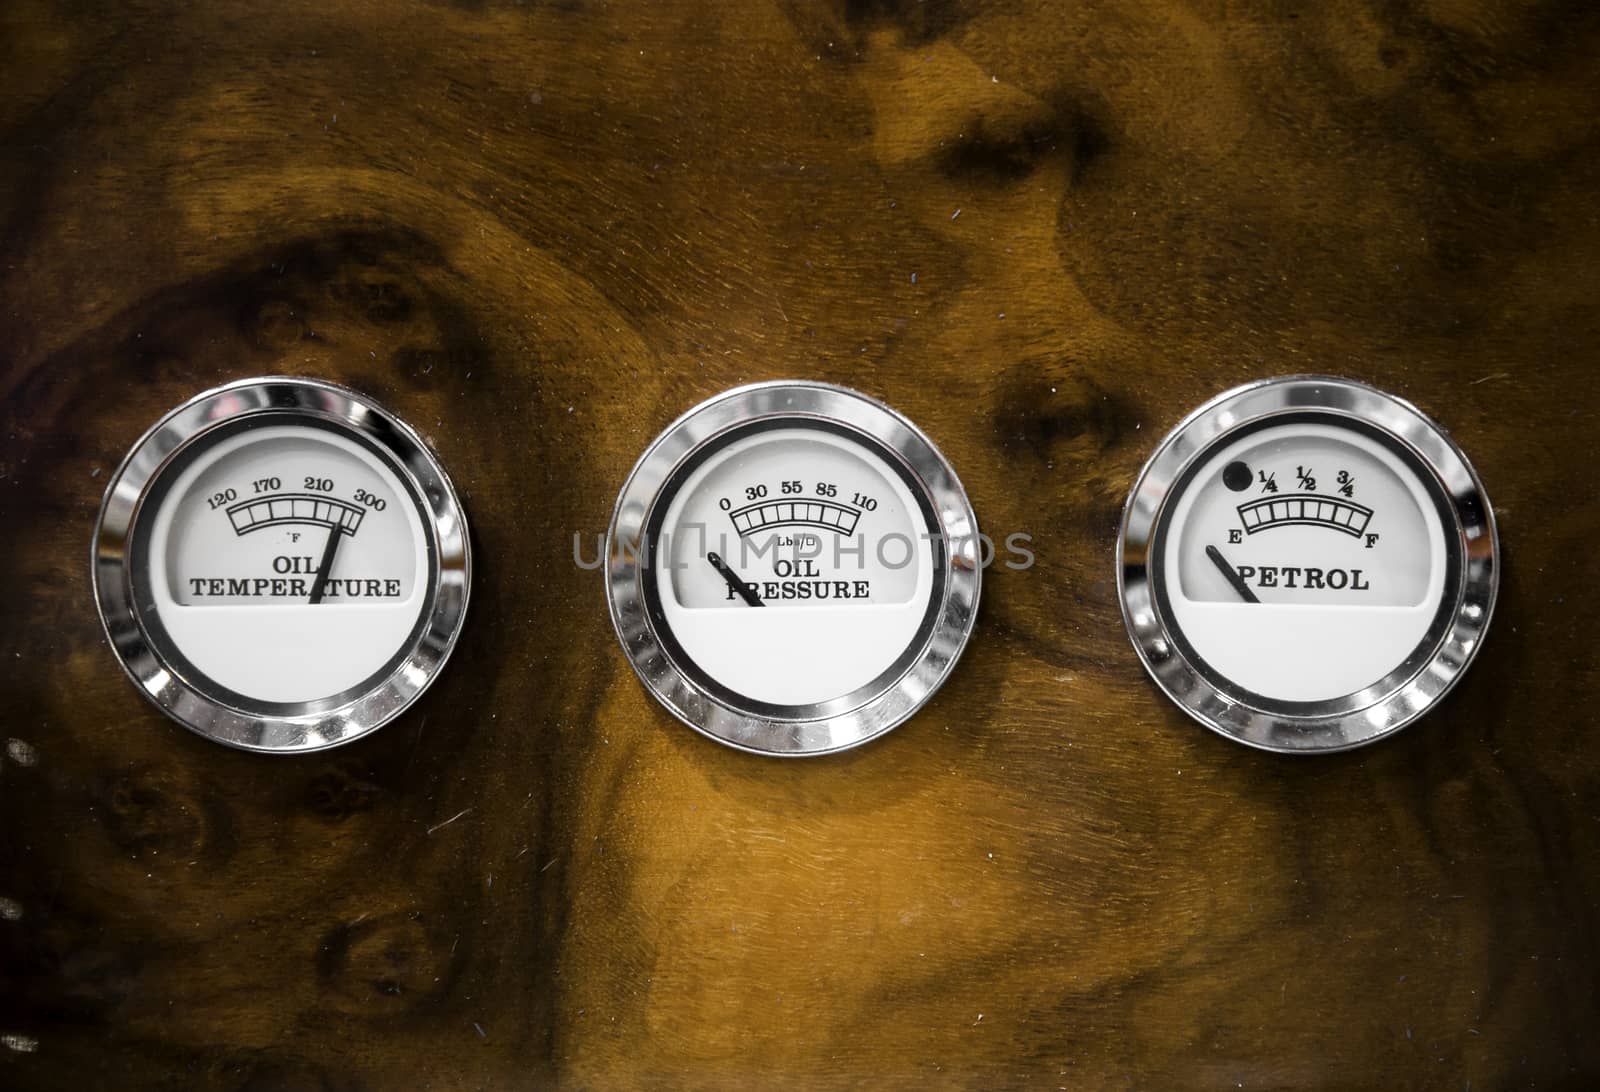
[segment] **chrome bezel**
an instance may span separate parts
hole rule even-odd
[[[197,395],[162,418],[137,441],[111,478],[98,515],[93,548],[92,579],[97,607],[107,638],[123,669],[146,697],[174,720],[202,736],[238,749],[268,753],[304,753],[352,742],[391,721],[416,700],[436,676],[453,649],[464,622],[471,584],[470,544],[463,510],[450,480],[416,432],[363,395],[335,384],[306,378],[274,376],[239,380]],[[329,708],[326,702],[305,702],[303,713],[279,715],[239,708],[207,693],[166,658],[146,633],[132,589],[128,550],[149,492],[179,455],[206,441],[220,426],[256,415],[288,412],[319,419],[358,434],[392,458],[425,503],[419,513],[438,556],[438,575],[427,617],[381,682],[354,698]]]
[[[945,681],[965,646],[975,621],[981,582],[977,520],[956,473],[932,442],[907,419],[876,400],[847,388],[815,382],[777,381],[738,387],[707,400],[678,418],[644,451],[621,489],[606,536],[607,598],[613,624],[631,666],[653,696],[683,723],[716,741],[741,750],[775,756],[818,756],[854,747],[885,734],[915,713]],[[640,545],[657,504],[670,502],[661,493],[678,466],[727,433],[758,421],[787,419],[828,421],[864,436],[900,462],[924,493],[938,519],[943,540],[944,589],[932,625],[906,668],[868,684],[872,694],[793,708],[780,717],[740,708],[710,693],[672,658],[645,606]]]
[[[1493,514],[1481,482],[1465,456],[1441,428],[1410,403],[1368,385],[1336,377],[1298,375],[1262,380],[1225,392],[1194,411],[1163,440],[1140,473],[1125,504],[1118,542],[1118,589],[1122,612],[1132,643],[1156,684],[1187,714],[1218,733],[1254,748],[1283,753],[1323,753],[1358,747],[1389,736],[1427,711],[1457,682],[1477,652],[1492,615],[1499,582],[1499,548]],[[1310,412],[1365,422],[1378,428],[1416,457],[1431,474],[1455,526],[1444,529],[1458,536],[1461,561],[1455,586],[1444,588],[1444,602],[1455,604],[1417,646],[1418,653],[1432,647],[1415,669],[1390,676],[1359,692],[1325,702],[1305,703],[1304,712],[1290,713],[1259,708],[1219,689],[1184,653],[1152,595],[1148,570],[1152,540],[1168,505],[1177,501],[1173,489],[1190,467],[1235,431],[1274,416]]]

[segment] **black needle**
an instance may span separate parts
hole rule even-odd
[[[730,587],[740,595],[748,605],[760,607],[765,605],[751,588],[734,573],[726,564],[717,552],[709,552],[706,559],[723,577]]]
[[[335,525],[331,529],[311,591],[309,603],[318,604],[322,601],[325,588],[339,543],[344,536],[339,526]]]
[[[1221,572],[1243,600],[1249,603],[1259,603],[1259,600],[1235,569],[1226,561],[1218,549],[1213,545],[1207,545],[1206,554]]]

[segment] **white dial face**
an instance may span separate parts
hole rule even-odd
[[[1448,568],[1445,529],[1428,489],[1409,464],[1388,445],[1355,428],[1300,420],[1252,431],[1207,453],[1174,504],[1157,557],[1171,623],[1204,662],[1238,688],[1283,702],[1319,702],[1343,697],[1378,683],[1408,660],[1429,635],[1440,609]]]
[[[203,678],[254,703],[310,703],[347,695],[390,663],[406,648],[427,603],[430,578],[428,542],[414,497],[384,458],[340,432],[312,425],[276,424],[239,430],[214,441],[174,471],[176,477],[141,521],[151,521],[138,567],[144,588],[138,597],[148,624],[163,631],[170,650]]]
[[[875,695],[862,689],[884,678],[920,638],[934,595],[942,542],[908,484],[876,448],[852,436],[801,424],[747,432],[714,448],[663,502],[667,505],[650,558],[662,619],[682,654],[714,683],[740,697],[779,706],[815,706],[857,694],[863,702]]]

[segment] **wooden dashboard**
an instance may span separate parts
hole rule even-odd
[[[1596,342],[1600,335],[1600,12],[1578,4],[1177,2],[357,3],[82,4],[15,0],[0,11],[0,568],[8,599],[0,632],[0,1085],[18,1089],[958,1088],[1577,1088],[1600,1082],[1600,754],[1595,747],[1599,608]],[[1504,559],[1498,611],[1476,664],[1438,710],[1375,747],[1311,759],[1258,754],[1201,729],[1141,669],[1117,606],[1115,541],[1129,485],[1161,437],[1202,401],[1247,380],[1302,371],[1363,379],[1418,404],[1469,453],[1494,503]],[[602,575],[582,567],[639,452],[673,417],[727,387],[779,377],[830,380],[880,398],[923,427],[959,472],[985,532],[1031,534],[1036,565],[988,572],[972,643],[934,700],[889,736],[841,756],[778,762],[719,747],[676,723],[634,678],[607,617]],[[90,591],[90,542],[106,478],[149,424],[201,389],[266,373],[323,377],[366,392],[417,427],[455,479],[472,526],[474,593],[460,644],[438,681],[403,718],[349,747],[288,759],[230,751],[183,731],[140,697],[107,648]]]

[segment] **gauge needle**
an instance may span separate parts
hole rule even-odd
[[[1219,550],[1213,545],[1207,545],[1206,554],[1216,566],[1243,600],[1249,603],[1259,603],[1259,600],[1235,569],[1226,561]]]
[[[709,552],[706,559],[722,576],[731,588],[739,594],[747,604],[758,607],[765,606],[763,602],[749,586],[726,564],[717,552]]]
[[[311,591],[309,602],[317,605],[322,601],[325,588],[340,540],[344,537],[339,527],[335,526],[331,529]]]

